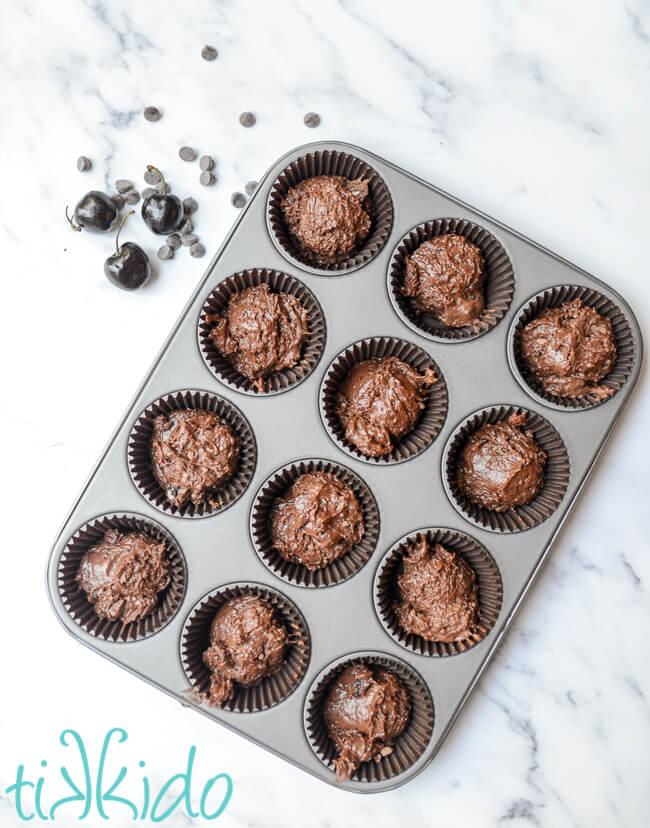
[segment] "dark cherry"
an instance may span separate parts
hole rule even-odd
[[[147,171],[155,170],[160,176],[162,192],[155,192],[145,199],[142,205],[141,214],[144,221],[153,232],[160,235],[167,235],[175,231],[183,221],[183,209],[181,201],[177,196],[165,193],[165,184],[163,175],[159,170],[151,165],[147,165]]]
[[[109,280],[116,286],[126,290],[135,290],[146,284],[151,275],[151,265],[146,253],[139,245],[129,242],[119,245],[119,236],[126,219],[136,211],[131,210],[123,218],[116,236],[116,253],[105,260],[104,271]]]
[[[84,195],[75,207],[72,220],[68,214],[68,210],[66,206],[66,216],[72,228],[77,231],[84,229],[94,232],[106,232],[112,228],[118,216],[118,207],[110,196],[100,191],[90,191]]]

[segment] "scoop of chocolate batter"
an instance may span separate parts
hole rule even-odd
[[[274,373],[295,366],[300,360],[303,345],[308,335],[308,313],[297,297],[287,293],[272,293],[267,283],[256,286],[247,288],[232,296],[224,313],[207,317],[208,323],[216,322],[209,335],[218,351],[235,369],[253,382],[260,392],[265,390],[265,379]]]
[[[594,393],[599,399],[607,399],[615,390],[599,383],[614,366],[617,354],[611,320],[577,299],[543,311],[523,328],[520,338],[521,354],[529,369],[547,392],[562,397],[572,398]]]
[[[196,505],[203,503],[215,505],[214,492],[229,479],[237,468],[239,457],[239,440],[230,427],[215,413],[201,409],[184,409],[155,417],[151,446],[151,457],[155,476],[171,504],[179,508],[190,502]]]
[[[335,744],[339,754],[334,763],[337,781],[349,779],[362,762],[373,760],[378,762],[393,751],[393,742],[405,729],[411,709],[409,693],[403,681],[392,671],[363,664],[353,664],[345,669],[332,684],[324,705],[323,715],[330,735]]]
[[[273,544],[283,558],[289,561],[301,564],[313,571],[321,569],[351,551],[364,535],[364,524],[362,511],[356,496],[350,487],[333,474],[319,471],[302,474],[293,484],[284,497],[278,498],[274,505],[271,520],[271,536]]]
[[[452,642],[464,639],[471,635],[476,626],[479,607],[476,574],[470,565],[459,555],[437,543],[431,551],[427,538],[421,536],[416,539],[402,558],[403,572],[397,577],[399,598],[395,605],[395,611],[399,624],[406,633],[418,635],[432,642]]]
[[[335,409],[345,429],[345,437],[367,456],[380,456],[392,450],[394,443],[401,439],[414,428],[425,405],[425,397],[427,390],[437,379],[433,370],[428,367],[422,375],[416,369],[394,357],[374,358],[355,364],[337,392]]]
[[[233,598],[222,605],[214,618],[211,629],[210,647],[203,653],[203,661],[211,672],[210,686],[205,699],[209,704],[220,705],[232,698],[235,690],[234,682],[246,688],[256,685],[265,677],[275,674],[281,669],[288,644],[287,631],[267,600],[252,594],[245,594]]]
[[[462,450],[457,473],[459,490],[476,504],[497,512],[502,512],[530,502],[543,486],[546,455],[535,440],[531,430],[521,431],[527,420],[527,414],[511,414],[506,421],[483,425],[468,439]]]
[[[289,190],[281,203],[282,214],[293,242],[305,257],[317,264],[329,264],[345,262],[369,235],[371,226],[369,183],[361,178],[351,180],[342,176],[321,175],[304,180]]]
[[[422,243],[406,260],[406,271],[403,289],[405,295],[413,298],[417,309],[431,314],[450,327],[459,327],[475,324],[486,309],[483,288],[485,277],[484,259],[479,248],[459,234],[446,234]]]
[[[164,543],[153,539],[140,532],[122,533],[116,529],[109,529],[101,542],[89,548],[82,557],[76,579],[98,616],[114,621],[121,620],[125,625],[143,618],[153,610],[158,600],[158,594],[170,584],[169,565]]]

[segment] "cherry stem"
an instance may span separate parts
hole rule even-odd
[[[65,212],[66,218],[70,225],[73,230],[77,231],[81,231],[81,226],[74,224],[73,220],[70,218],[68,210],[68,206],[66,204]]]
[[[118,256],[120,255],[119,240],[119,236],[122,229],[125,223],[129,216],[134,214],[135,210],[130,210],[132,211],[127,212],[122,219],[116,235],[116,255]]]
[[[159,169],[152,165],[147,165],[147,171],[156,171],[159,175],[161,180],[158,184],[163,186],[161,192],[165,195],[166,190],[164,177],[162,173]]]

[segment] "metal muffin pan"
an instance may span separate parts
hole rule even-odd
[[[163,346],[63,524],[50,554],[47,576],[49,597],[58,619],[77,640],[161,690],[331,784],[335,784],[333,771],[309,735],[307,701],[314,681],[350,656],[366,653],[407,665],[428,689],[433,707],[433,728],[423,751],[408,753],[414,760],[404,768],[387,762],[388,771],[359,774],[338,786],[355,792],[379,792],[405,784],[432,761],[521,604],[605,444],[637,380],[642,360],[642,337],[632,310],[612,288],[478,211],[360,147],[336,142],[320,142],[295,148],[272,165],[222,245]],[[287,599],[303,616],[309,639],[309,662],[295,689],[279,702],[256,713],[207,707],[186,691],[192,686],[183,666],[183,634],[194,607],[221,587],[254,583]],[[349,577],[329,586],[313,587],[278,577],[257,553],[249,530],[254,499],[261,485],[280,468],[310,460],[327,461],[349,468],[366,484],[377,503],[379,517],[378,540],[368,561]],[[136,487],[129,471],[128,445],[133,426],[146,408],[166,395],[185,390],[209,392],[236,406],[251,427],[257,450],[256,464],[244,493],[220,511],[193,520],[158,509]],[[484,547],[498,568],[503,590],[499,614],[486,635],[473,646],[443,658],[413,651],[384,629],[375,600],[375,577],[386,555],[400,539],[421,529],[464,533]],[[182,601],[168,620],[148,637],[133,641],[107,640],[92,635],[71,615],[62,594],[59,563],[75,533],[95,518],[118,513],[134,514],[163,527],[179,545],[187,570]],[[375,336],[403,340],[429,354],[444,376],[448,396],[446,416],[434,440],[402,463],[367,463],[343,449],[332,439],[320,414],[320,394],[329,366],[352,344]],[[305,284],[321,306],[325,322],[325,341],[320,360],[302,382],[276,394],[245,394],[218,379],[201,357],[199,329],[202,307],[217,285],[234,274],[257,268],[281,271]],[[458,427],[478,410],[500,406],[524,408],[545,418],[563,439],[569,459],[569,476],[563,498],[549,517],[525,530],[505,532],[469,521],[447,495],[444,483],[445,446]],[[477,337],[434,341],[397,313],[390,298],[393,254],[410,231],[430,221],[449,218],[473,223],[487,230],[507,253],[515,277],[513,298],[501,319]],[[594,407],[578,408],[549,404],[522,380],[507,342],[520,310],[544,290],[565,285],[594,289],[621,310],[630,331],[625,353],[633,355],[624,380],[613,397]],[[392,226],[381,249],[361,265],[348,270],[320,271],[289,256],[273,236],[268,200],[277,178],[293,163],[314,153],[327,160],[327,153],[346,154],[368,165],[381,179],[392,199]]]

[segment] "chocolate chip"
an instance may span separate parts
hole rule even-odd
[[[92,162],[89,158],[84,156],[80,156],[77,161],[77,169],[82,172],[90,170],[92,166]]]
[[[123,179],[119,179],[115,181],[115,187],[118,193],[125,194],[129,192],[134,189],[134,185],[131,181]]]
[[[215,183],[216,177],[209,171],[203,171],[200,176],[199,182],[204,186],[209,186]]]
[[[309,128],[314,128],[319,126],[321,121],[320,117],[317,113],[313,112],[308,112],[303,119],[304,124]]]
[[[144,178],[145,182],[151,185],[156,185],[160,180],[160,175],[156,170],[152,169],[150,170],[146,170],[144,174]]]
[[[239,117],[239,121],[242,126],[249,128],[255,125],[256,121],[255,115],[251,112],[242,112]]]
[[[140,195],[138,191],[134,190],[126,194],[125,200],[127,204],[132,205],[138,203],[140,199]]]
[[[181,159],[187,162],[191,162],[195,160],[197,156],[196,152],[192,148],[187,146],[184,146],[179,149],[179,155]]]
[[[192,214],[198,210],[198,203],[193,197],[189,197],[184,199],[182,203],[183,203],[184,211],[187,214]]]
[[[174,254],[173,248],[170,245],[166,244],[160,247],[157,252],[158,258],[162,260],[165,260],[173,258]]]
[[[244,194],[240,192],[234,192],[231,197],[231,202],[234,207],[238,208],[242,208],[246,203],[246,198]]]
[[[217,58],[218,54],[217,49],[209,45],[205,45],[202,50],[201,53],[202,58],[207,61],[213,61]]]
[[[187,216],[183,221],[178,231],[181,235],[193,232],[194,227],[193,222],[190,216]]]
[[[157,107],[153,106],[149,106],[144,109],[144,116],[146,120],[153,122],[160,120],[161,116],[161,112]]]
[[[118,211],[122,209],[125,201],[123,196],[119,193],[115,193],[110,196],[112,200],[115,204]]]
[[[155,192],[153,188],[149,187],[142,189],[142,198],[145,199],[152,195]]]
[[[201,257],[205,255],[205,247],[201,243],[197,242],[190,247],[190,255],[193,257]]]
[[[190,247],[198,241],[198,236],[192,233],[186,233],[181,236],[181,241],[183,246]]]
[[[181,238],[178,233],[174,233],[167,236],[166,240],[166,244],[173,250],[178,249],[181,245]]]
[[[248,195],[252,195],[253,193],[257,187],[258,182],[254,181],[250,181],[245,184],[245,191]]]
[[[215,161],[210,155],[204,155],[200,157],[199,163],[201,170],[208,171],[213,169],[215,165]]]

